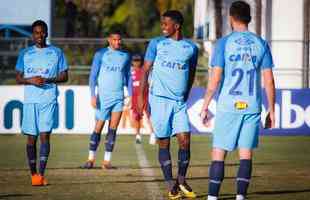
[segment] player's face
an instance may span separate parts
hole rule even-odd
[[[139,60],[136,60],[132,61],[132,67],[135,68],[141,68],[142,66],[142,62]]]
[[[33,31],[32,36],[34,41],[36,45],[36,46],[40,47],[44,47],[46,43],[45,42],[47,34],[46,33],[43,27],[41,26],[35,26],[33,29]]]
[[[161,28],[163,35],[168,36],[166,37],[172,36],[176,33],[179,27],[179,25],[174,22],[170,17],[162,17],[161,20]]]
[[[121,47],[121,41],[122,43],[121,36],[118,34],[110,34],[109,38],[108,39],[109,46],[114,49],[120,49]]]

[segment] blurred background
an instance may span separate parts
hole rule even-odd
[[[14,77],[14,68],[19,49],[31,45],[31,23],[37,19],[44,19],[49,25],[49,41],[63,48],[67,57],[70,67],[70,80],[67,84],[87,84],[90,64],[95,51],[105,45],[105,39],[110,30],[117,28],[124,32],[124,48],[134,53],[144,53],[148,40],[161,34],[160,27],[160,14],[169,9],[178,9],[184,14],[185,22],[183,27],[184,35],[195,40],[200,48],[198,74],[195,82],[195,86],[206,86],[206,71],[208,64],[208,59],[212,49],[213,42],[218,38],[228,34],[231,30],[227,20],[229,7],[233,0],[44,0],[40,1],[34,0],[2,0],[0,8],[0,67],[1,73],[0,84],[15,84]],[[252,21],[249,27],[251,31],[260,35],[270,43],[276,65],[275,71],[276,75],[276,87],[281,88],[309,88],[309,82],[309,0],[297,0],[293,2],[288,0],[247,0],[252,9]]]

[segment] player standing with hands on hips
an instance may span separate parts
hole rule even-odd
[[[231,4],[229,18],[233,32],[227,36],[219,39],[216,44],[211,60],[211,66],[208,85],[201,114],[201,118],[205,123],[208,119],[208,107],[211,100],[217,90],[219,90],[213,139],[212,162],[209,171],[209,181],[208,200],[217,200],[221,184],[224,178],[224,161],[227,153],[238,148],[239,152],[240,164],[236,180],[237,182],[237,193],[236,200],[242,200],[246,199],[247,191],[250,181],[252,172],[252,165],[253,149],[258,148],[259,128],[261,117],[262,91],[261,84],[262,77],[268,101],[268,113],[265,126],[267,128],[274,128],[275,124],[275,90],[274,79],[272,69],[274,66],[269,46],[262,38],[248,31],[248,25],[251,21],[250,6],[246,3],[242,1],[238,1]]]

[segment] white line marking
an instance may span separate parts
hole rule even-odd
[[[142,144],[135,144],[136,152],[141,170],[142,174],[147,177],[153,177],[155,176],[154,171],[149,167],[151,167],[146,157]],[[164,199],[159,188],[159,186],[157,183],[153,182],[146,182],[146,187],[148,195],[148,199],[154,200],[163,199]]]

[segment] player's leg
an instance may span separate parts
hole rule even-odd
[[[240,163],[237,176],[237,195],[236,199],[239,200],[244,200],[246,197],[252,174],[252,164],[253,148],[257,148],[258,144],[259,130],[260,118],[260,114],[247,114],[249,115],[244,115],[242,127],[240,132],[240,136],[238,142],[239,153]]]
[[[142,139],[140,134],[141,122],[140,123],[142,116],[134,109],[133,108],[130,112],[131,123],[133,127],[135,130],[136,143],[139,144],[141,143],[141,139]]]
[[[32,177],[33,176],[37,174],[36,160],[37,162],[37,150],[36,148],[37,136],[28,135],[27,138],[26,150],[27,154],[28,163]]]
[[[96,157],[96,153],[101,140],[101,133],[103,128],[105,124],[105,121],[110,119],[111,108],[107,105],[101,104],[100,105],[95,111],[95,125],[93,131],[90,136],[89,149],[88,159],[86,162],[81,168],[86,169],[92,169],[94,166]]]
[[[167,185],[168,193],[168,197],[171,199],[176,199],[181,197],[180,193],[177,186],[173,180],[172,171],[172,165],[170,151],[170,138],[172,133],[171,128],[171,120],[170,120],[173,108],[173,104],[172,106],[167,99],[151,95],[149,99],[150,103],[151,122],[153,126],[155,135],[157,139],[159,148],[158,153],[158,158],[165,181]]]
[[[188,168],[190,161],[190,128],[189,119],[187,113],[187,106],[185,103],[175,102],[174,105],[174,113],[172,119],[172,134],[176,134],[179,146],[178,157],[178,170],[177,183],[180,189],[183,194],[183,196],[190,198],[195,198],[196,196],[192,189],[185,180]]]
[[[168,195],[170,199],[180,198],[179,190],[173,179],[172,170],[172,164],[170,150],[170,137],[165,137],[167,138],[158,138],[159,151],[158,152],[158,158],[161,168],[169,193]]]
[[[208,200],[217,200],[222,182],[224,178],[224,162],[226,154],[227,151],[220,148],[213,148],[211,153],[212,161],[209,170],[209,179],[208,196]]]
[[[41,181],[38,174],[37,173],[37,150],[36,146],[37,138],[39,134],[38,125],[39,121],[38,120],[38,110],[36,104],[27,104],[27,103],[23,105],[23,113],[22,126],[22,130],[23,134],[27,135],[27,140],[26,149],[28,162],[31,173],[31,182],[33,186],[39,186],[41,185]]]
[[[55,124],[56,114],[58,104],[56,103],[49,103],[47,104],[37,104],[37,117],[38,129],[40,133],[40,150],[39,157],[40,155],[39,172],[39,178],[42,186],[43,185],[47,185],[47,181],[44,177],[44,175],[48,160],[50,151],[50,135]]]
[[[213,132],[213,143],[212,156],[212,160],[209,171],[209,177],[210,177],[209,181],[208,200],[215,200],[218,198],[220,189],[221,188],[221,184],[224,178],[224,162],[227,151],[232,151],[236,149],[240,131],[240,129],[242,122],[242,115],[234,114],[226,114],[228,113],[218,111],[216,114],[215,125]]]
[[[112,111],[111,116],[111,118],[109,124],[108,132],[105,139],[105,149],[104,160],[102,166],[102,167],[106,169],[110,169],[112,168],[111,163],[112,152],[113,152],[115,146],[116,138],[117,127],[118,127],[122,115],[122,111],[119,111],[119,109],[114,109],[117,110],[116,112]]]

